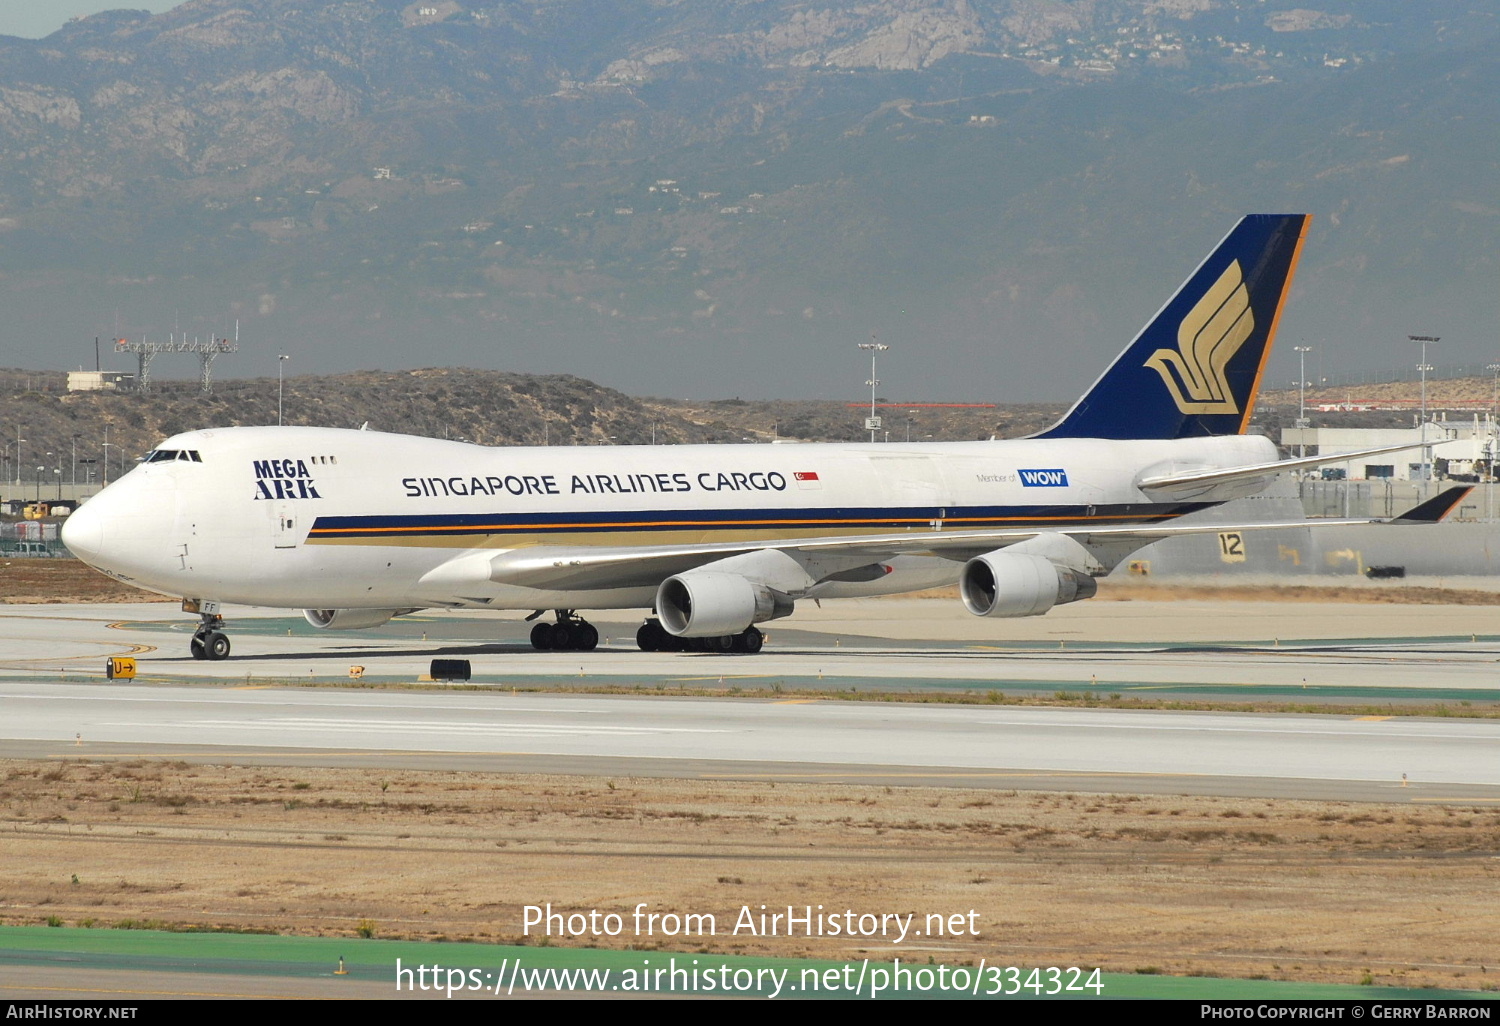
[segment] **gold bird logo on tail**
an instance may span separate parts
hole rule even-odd
[[[1185,414],[1234,414],[1240,411],[1226,379],[1226,369],[1229,362],[1253,331],[1255,323],[1239,262],[1233,261],[1181,322],[1178,331],[1178,349],[1158,349],[1144,363],[1159,373],[1180,411]]]

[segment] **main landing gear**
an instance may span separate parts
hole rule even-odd
[[[228,658],[231,650],[230,640],[222,630],[225,622],[220,614],[201,614],[201,622],[190,641],[190,651],[195,660],[221,661]]]
[[[764,634],[752,625],[736,635],[684,638],[672,635],[662,627],[658,619],[650,618],[638,629],[636,638],[638,646],[644,652],[676,652],[685,651],[754,654],[760,652],[763,646]]]
[[[555,650],[590,651],[595,649],[599,640],[598,629],[580,617],[572,610],[556,610],[556,624],[538,623],[531,630],[530,640],[533,648],[540,651]]]

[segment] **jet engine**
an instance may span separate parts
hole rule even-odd
[[[1042,615],[1054,606],[1091,597],[1097,593],[1097,582],[1085,573],[1058,566],[1044,557],[997,550],[969,560],[960,574],[960,591],[964,604],[971,613],[981,616],[1016,617]]]
[[[670,634],[680,637],[705,637],[735,635],[756,623],[789,615],[795,604],[788,596],[737,574],[702,570],[694,570],[667,578],[658,588],[655,605],[661,624]]]
[[[371,628],[381,626],[394,617],[415,611],[415,609],[307,609],[303,611],[305,618],[309,624],[317,628],[327,630],[347,630]]]

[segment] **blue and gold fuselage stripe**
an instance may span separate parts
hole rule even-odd
[[[451,514],[416,514],[318,517],[309,533],[308,541],[362,538],[390,538],[594,533],[750,530],[754,531],[838,528],[853,531],[876,529],[931,528],[936,521],[951,529],[1076,527],[1158,523],[1216,505],[1205,501],[1167,504],[1149,503],[999,507],[877,507],[766,509],[599,511]]]

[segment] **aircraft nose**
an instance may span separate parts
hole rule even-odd
[[[84,503],[64,521],[60,533],[63,543],[74,556],[91,565],[97,563],[103,550],[105,517],[96,498]]]

